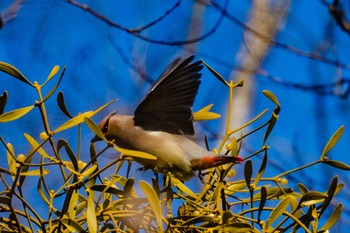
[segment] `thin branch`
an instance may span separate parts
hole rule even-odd
[[[114,22],[105,16],[97,12],[89,7],[88,5],[79,3],[73,0],[67,0],[65,1],[87,12],[110,26],[117,28],[130,34],[140,39],[151,43],[165,45],[176,46],[195,43],[199,42],[207,38],[216,32],[223,19],[225,14],[226,14],[226,10],[228,6],[228,0],[225,0],[224,7],[219,7],[221,8],[220,12],[220,16],[212,28],[207,32],[198,37],[186,40],[176,40],[170,41],[154,39],[149,37],[144,36],[140,34],[141,30],[153,26],[162,19],[168,14],[173,11],[169,10],[163,15],[164,16],[150,23],[145,26],[135,29],[127,28],[121,25]],[[175,9],[176,7],[171,8]]]

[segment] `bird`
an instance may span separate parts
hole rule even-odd
[[[149,92],[137,107],[134,112],[134,116],[120,114],[114,112],[105,117],[98,126],[106,138],[113,141],[120,148],[145,152],[155,156],[156,160],[143,161],[144,170],[151,169],[156,173],[171,174],[176,178],[183,181],[189,180],[195,176],[195,172],[204,170],[226,164],[231,163],[235,164],[243,162],[243,158],[236,156],[218,155],[203,148],[198,144],[190,139],[188,135],[194,135],[193,116],[192,108],[201,80],[201,71],[203,66],[201,61],[193,62],[195,56],[193,55],[185,59],[178,58],[173,61],[166,70],[162,73]],[[95,142],[102,139],[96,135],[90,142]]]

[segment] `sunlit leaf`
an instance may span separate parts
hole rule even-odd
[[[306,206],[314,204],[321,202],[326,198],[328,197],[328,195],[324,193],[313,191],[311,191],[302,196],[302,198],[300,200],[300,205],[302,206]]]
[[[84,121],[85,123],[92,132],[101,139],[105,141],[106,142],[108,142],[108,140],[107,140],[102,132],[98,126],[89,118],[85,118]]]
[[[135,158],[135,160],[139,159],[152,160],[157,160],[157,156],[156,158],[155,156],[145,152],[138,151],[125,149],[114,146],[113,148],[118,151],[125,155],[127,155],[133,158]]]
[[[150,185],[146,182],[142,180],[139,183],[139,184],[147,199],[153,212],[157,221],[157,226],[158,224],[159,231],[163,231],[162,228],[162,213],[161,209],[160,202],[156,193]]]
[[[288,207],[290,203],[290,197],[288,196],[284,198],[283,198],[273,210],[270,214],[267,221],[265,226],[265,230],[267,230],[271,225],[273,223],[285,212]]]
[[[228,82],[217,72],[206,63],[202,60],[203,63],[214,76],[220,81],[227,86],[230,86]]]
[[[62,79],[66,69],[66,67],[64,67],[60,77],[56,84],[55,85],[50,91],[43,99],[42,102],[44,102],[52,96],[58,87]]]
[[[85,230],[82,226],[82,225],[77,222],[73,219],[70,219],[64,216],[64,217],[60,219],[60,221],[63,225],[68,228],[70,232],[85,232]]]
[[[34,86],[20,71],[13,66],[9,64],[4,62],[0,62],[0,71],[2,71],[9,74],[10,75],[31,86],[34,87]]]
[[[16,161],[14,157],[15,155],[14,149],[11,143],[8,143],[7,146],[7,158],[9,169],[9,171],[13,174],[12,178],[14,179],[15,178],[14,174],[16,174]]]
[[[23,176],[40,176],[47,175],[49,172],[49,170],[45,169],[34,169],[36,170],[31,170],[26,172],[22,172],[18,175]]]
[[[321,228],[318,232],[320,232],[328,230],[336,224],[340,218],[343,207],[344,206],[340,203],[336,208],[328,220]]]
[[[213,104],[210,104],[205,107],[194,113],[193,112],[193,117],[194,121],[211,120],[216,119],[221,117],[220,114],[214,113],[215,112],[210,112],[211,107],[212,109]]]
[[[337,143],[341,137],[344,131],[344,126],[339,127],[337,130],[331,137],[327,143],[321,155],[321,159],[324,159],[328,153]]]
[[[28,134],[26,133],[24,133],[24,136],[31,145],[35,151],[36,148],[37,150],[37,152],[45,158],[49,159],[51,159],[49,160],[54,159],[46,153],[46,152],[35,139]]]
[[[304,195],[309,192],[310,192],[307,187],[303,184],[302,183],[298,183],[297,186],[302,195]]]
[[[97,224],[97,218],[95,210],[95,206],[93,198],[93,193],[91,190],[88,194],[87,201],[87,211],[86,215],[87,219],[87,223],[89,230],[89,232],[95,233],[99,232],[97,230],[98,225]]]
[[[41,87],[43,86],[52,79],[52,77],[56,75],[60,68],[57,64],[56,66],[54,66],[49,75],[47,79],[41,86]]]
[[[117,100],[112,100],[114,101],[111,101],[94,111],[88,111],[77,116],[67,121],[60,126],[55,130],[54,131],[55,133],[68,129],[84,122],[84,118],[90,118],[100,111],[102,110],[109,105],[116,101]]]
[[[97,164],[93,164],[91,167],[84,171],[81,175],[81,179],[83,179],[89,176],[96,170],[98,166]]]
[[[6,104],[7,103],[8,95],[7,91],[4,91],[3,95],[0,95],[0,115],[2,115],[4,111]]]
[[[174,185],[180,190],[185,193],[189,196],[196,200],[198,200],[198,195],[194,194],[191,189],[187,187],[184,183],[177,179],[173,177],[171,177],[171,180]]]
[[[3,122],[7,122],[15,120],[23,116],[32,110],[35,106],[33,105],[31,106],[25,107],[16,109],[2,114],[1,116],[0,114],[0,123]]]
[[[277,98],[272,92],[267,90],[263,90],[263,94],[273,102],[274,102],[276,106],[276,110],[275,108],[274,112],[277,116],[278,115],[280,111],[280,106],[279,102]]]
[[[83,113],[67,121],[57,128],[54,132],[57,133],[64,130],[68,129],[84,122],[84,118],[89,118],[93,116],[94,112],[93,111],[90,111]]]

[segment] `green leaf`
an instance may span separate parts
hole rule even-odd
[[[60,219],[60,222],[71,232],[85,232],[85,230],[82,226],[82,225],[77,222],[73,219],[67,218],[65,215],[64,217]]]
[[[35,86],[20,72],[20,71],[13,66],[9,64],[4,62],[0,62],[0,71],[2,71],[27,84],[33,87]]]
[[[89,230],[89,232],[96,233],[98,232],[97,226],[98,228],[97,222],[97,218],[95,210],[95,206],[93,198],[93,192],[91,191],[88,192],[87,203],[87,211],[86,215],[87,219],[87,223]]]
[[[212,109],[213,104],[210,104],[205,107],[194,113],[193,112],[193,117],[194,121],[211,120],[216,119],[221,117],[220,114],[214,113],[215,112],[210,112],[211,107]]]
[[[305,196],[305,194],[310,192],[307,187],[303,184],[302,183],[298,183],[297,185],[299,190],[303,196],[304,194]]]
[[[0,95],[0,115],[2,115],[4,111],[6,104],[7,103],[8,95],[7,91],[4,91],[3,95]]]
[[[59,107],[59,108],[67,117],[72,118],[73,118],[73,117],[68,110],[65,104],[64,97],[63,93],[61,92],[59,92],[57,98],[57,103]]]
[[[43,99],[41,102],[44,102],[52,96],[58,87],[62,79],[66,69],[66,67],[64,67],[60,77],[58,81],[55,85],[50,91]]]
[[[47,79],[41,86],[42,87],[48,82],[52,79],[52,77],[56,75],[60,68],[57,64],[56,66],[54,66],[49,75]]]
[[[279,114],[280,110],[280,106],[279,102],[277,98],[272,92],[267,90],[263,90],[263,94],[273,102],[275,103],[276,107],[274,110],[274,112],[277,116]]]
[[[113,148],[118,151],[125,155],[127,155],[133,158],[137,161],[140,159],[151,160],[157,160],[157,156],[156,158],[155,156],[145,152],[138,151],[125,149],[114,146]]]
[[[59,139],[57,143],[57,149],[58,153],[60,151],[62,147],[64,147],[72,163],[73,167],[75,171],[79,171],[78,162],[77,163],[77,158],[74,153],[72,149],[70,147],[67,141],[62,139]]]
[[[24,136],[31,145],[32,146],[34,150],[38,150],[36,151],[45,158],[52,160],[54,158],[50,156],[49,156],[38,142],[32,137],[29,134],[25,133],[24,132]]]
[[[191,189],[187,187],[184,183],[177,179],[178,178],[171,177],[171,182],[180,190],[185,193],[189,196],[193,198],[194,200],[198,200],[198,195],[194,194]]]
[[[54,131],[55,133],[68,129],[84,122],[84,118],[90,118],[109,105],[116,101],[117,100],[112,100],[114,101],[111,101],[94,111],[88,111],[77,116],[67,121],[60,126],[55,130]]]
[[[16,165],[16,161],[14,157],[15,155],[14,149],[11,143],[8,143],[7,146],[7,159],[9,168],[9,172],[10,170],[11,174],[13,174],[12,178],[14,179],[15,177],[16,171],[17,173]]]
[[[140,186],[142,190],[145,194],[148,201],[157,221],[157,226],[158,224],[159,231],[163,231],[162,228],[162,213],[160,203],[158,197],[156,193],[150,185],[146,182],[141,180],[139,183]]]
[[[340,218],[342,210],[342,206],[343,207],[341,203],[336,207],[336,208],[328,220],[321,228],[318,232],[320,232],[328,230],[336,224],[334,223],[337,223]]]
[[[328,195],[324,193],[313,191],[311,191],[302,196],[302,197],[299,202],[299,205],[302,206],[302,207],[311,205],[324,201],[324,199],[328,197]]]
[[[265,150],[264,157],[258,173],[254,181],[253,186],[254,187],[256,187],[262,176],[265,170],[267,162],[267,150]]]
[[[206,63],[201,59],[201,60],[203,63],[214,76],[221,82],[227,86],[230,86],[230,84],[218,73]]]
[[[329,205],[335,194],[338,184],[338,176],[335,176],[332,181],[329,188],[328,187],[327,196],[328,196],[324,201],[322,204],[322,207],[320,211],[320,216],[322,215]]]
[[[330,150],[334,147],[341,137],[344,131],[344,126],[340,126],[342,127],[338,128],[336,132],[335,132],[327,143],[321,155],[321,160],[325,159],[326,156]]]
[[[335,160],[325,160],[321,161],[321,162],[333,167],[336,168],[343,170],[349,171],[350,170],[350,166],[342,162]]]
[[[101,139],[106,142],[108,142],[108,141],[104,135],[99,127],[89,118],[84,118],[84,121],[85,123],[92,132]]]
[[[244,168],[244,176],[246,184],[249,189],[250,185],[250,184],[252,176],[253,169],[252,166],[252,162],[253,161],[249,160],[247,161],[246,162]]]
[[[288,207],[290,203],[290,198],[289,196],[285,196],[287,197],[283,198],[273,210],[268,218],[268,219],[264,227],[265,227],[265,231],[268,230],[268,229],[271,225],[273,223],[285,212]]]
[[[261,199],[259,204],[258,215],[258,220],[260,223],[261,219],[261,214],[263,211],[263,209],[265,205],[267,197],[267,191],[265,186],[264,186],[262,187],[261,188]]]
[[[49,172],[49,170],[45,169],[34,169],[36,170],[25,171],[27,172],[22,172],[18,175],[23,176],[43,176],[48,174]]]
[[[23,116],[32,110],[35,106],[33,105],[31,106],[25,107],[16,109],[9,112],[4,113],[1,115],[0,116],[0,123],[3,122],[7,122],[15,120]]]
[[[125,192],[115,187],[107,186],[108,185],[104,185],[100,184],[102,185],[94,185],[89,189],[96,191],[107,193],[113,194],[116,195],[123,195],[124,193]]]

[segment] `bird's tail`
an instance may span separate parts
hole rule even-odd
[[[244,161],[243,158],[242,158],[238,156],[230,156],[221,155],[217,156],[210,156],[199,159],[195,159],[191,161],[192,169],[193,170],[203,170],[219,166],[230,163],[235,163],[233,164],[241,163]]]

